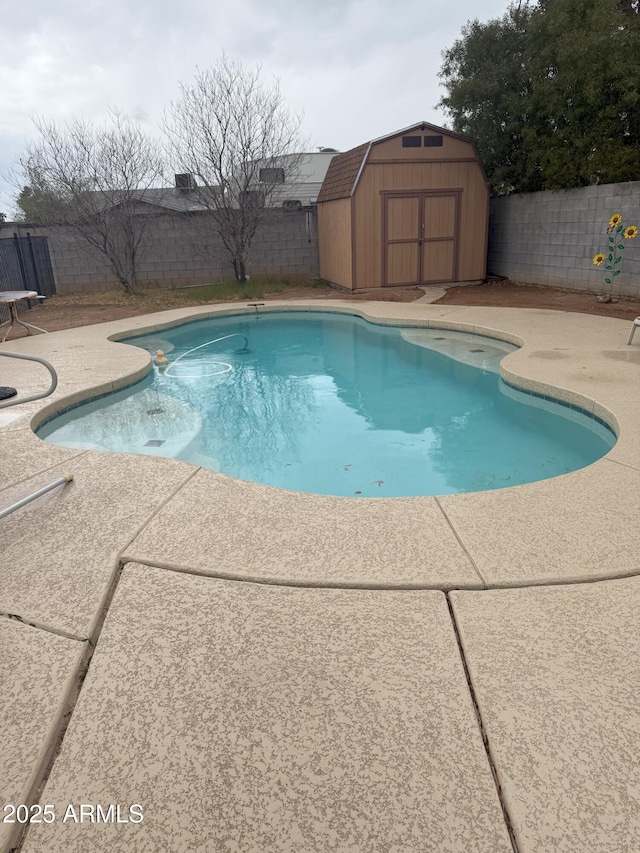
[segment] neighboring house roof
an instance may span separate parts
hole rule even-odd
[[[319,151],[317,152],[307,152],[301,155],[301,160],[297,175],[290,181],[293,183],[316,183],[321,184],[326,176],[326,173],[332,159],[339,153],[335,151],[329,152]]]
[[[355,190],[359,177],[373,145],[404,134],[419,127],[456,138],[471,143],[476,151],[475,143],[471,138],[440,127],[427,122],[416,122],[410,126],[375,139],[335,156],[331,162],[317,200],[320,203],[350,197]]]
[[[109,196],[103,207],[117,206],[122,201],[129,199],[177,212],[193,212],[207,210],[201,199],[202,188],[186,191],[172,187],[170,188],[151,188],[135,191],[130,195],[124,192],[121,201],[116,200],[117,193],[109,194],[94,191],[91,195],[102,196]],[[215,189],[210,191],[215,194]]]
[[[338,154],[329,150],[321,152],[308,152],[292,155],[296,158],[301,158],[299,168],[290,180],[285,179],[281,192],[277,194],[277,204],[296,200],[305,206],[315,201],[331,161]],[[174,187],[164,188],[149,188],[133,192],[133,198],[139,202],[167,210],[182,213],[205,211],[207,207],[202,201],[202,194],[206,191],[200,186],[192,189]],[[109,198],[104,207],[116,206],[119,202],[114,200],[118,194],[109,194]],[[268,162],[271,167],[276,163],[286,161],[286,155]],[[210,191],[214,199],[220,190],[213,187]],[[131,198],[127,193],[123,198]],[[96,191],[93,195],[101,195]]]
[[[203,187],[187,191],[170,186],[170,188],[148,188],[134,194],[139,201],[177,212],[192,212],[203,211],[208,208],[203,204],[201,196]],[[216,194],[216,190],[211,190],[212,194]]]
[[[287,169],[288,154],[269,161],[269,167],[280,165],[284,168],[284,183],[275,188],[271,202],[272,206],[288,205],[292,203],[298,203],[305,206],[315,203],[331,161],[339,153],[333,150],[329,151],[322,151],[314,152],[301,152],[293,154],[293,165],[291,169]]]
[[[139,200],[149,204],[157,205],[167,209],[179,212],[201,211],[206,209],[201,200],[198,194],[198,190],[191,190],[185,191],[174,187],[170,188],[151,188],[141,191],[138,196]]]

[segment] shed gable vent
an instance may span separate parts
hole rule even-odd
[[[429,136],[424,136],[424,147],[441,147],[443,144],[443,139],[442,135],[433,135]]]
[[[402,136],[402,147],[404,148],[421,147],[421,136]]]

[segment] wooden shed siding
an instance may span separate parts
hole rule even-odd
[[[352,288],[352,252],[351,199],[344,198],[318,205],[319,252],[320,256],[320,276],[328,281],[341,286]]]
[[[471,162],[465,159],[462,163],[454,161],[443,163],[398,162],[378,164],[368,161],[362,174],[354,198],[355,228],[354,240],[356,277],[353,288],[380,287],[383,281],[382,258],[382,214],[381,191],[421,191],[462,189],[460,216],[458,280],[479,280],[485,276],[486,251],[487,188],[480,165],[475,159]],[[399,138],[374,146],[372,159],[378,159],[379,148],[390,143],[402,144]],[[453,138],[451,142],[465,146],[465,156],[473,146]],[[430,150],[441,151],[443,149],[420,149],[423,153]],[[400,149],[405,153],[419,149]]]
[[[417,160],[421,159],[434,160],[445,158],[458,159],[468,157],[476,160],[476,154],[473,143],[443,134],[443,145],[435,147],[403,148],[402,143],[402,136],[406,135],[413,136],[427,136],[440,135],[427,130],[412,129],[407,133],[377,143],[373,146],[367,162],[383,159]]]
[[[488,193],[484,177],[478,165],[466,164],[465,174],[460,177],[463,182],[459,185],[465,187],[461,212],[461,238],[459,276],[460,280],[465,281],[483,279],[486,274],[486,248],[488,217]]]

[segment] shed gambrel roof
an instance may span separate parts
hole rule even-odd
[[[349,197],[363,162],[371,143],[365,143],[361,145],[342,153],[336,155],[332,159],[317,199],[318,203]]]
[[[378,138],[337,155],[331,161],[317,200],[320,203],[350,197],[355,190],[359,176],[366,161],[373,145],[407,133],[418,128],[453,137],[472,144],[482,169],[474,139],[426,122],[417,122],[410,126]]]

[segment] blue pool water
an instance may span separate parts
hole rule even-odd
[[[357,317],[330,313],[286,312],[272,314],[236,316],[196,322],[127,341],[153,352],[164,349],[170,367],[155,369],[146,379],[126,389],[79,406],[50,420],[38,430],[39,437],[63,446],[153,454],[182,459],[242,479],[300,491],[334,495],[380,497],[445,494],[502,488],[547,478],[584,467],[602,456],[615,444],[615,436],[603,423],[567,407],[518,391],[498,378],[498,363],[516,347],[487,338],[454,332],[373,325]],[[224,339],[202,347],[216,337]]]

